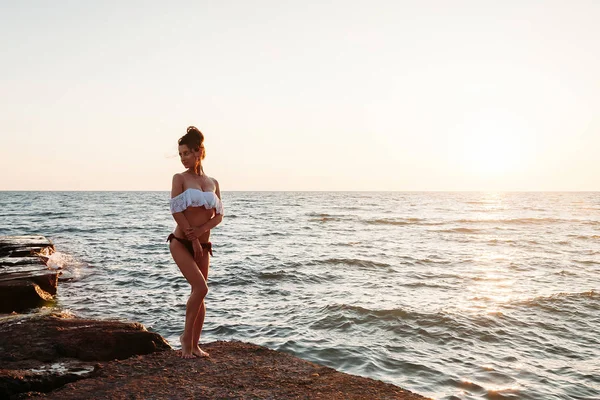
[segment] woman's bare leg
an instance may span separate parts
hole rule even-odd
[[[191,287],[191,294],[187,302],[186,309],[186,315],[184,331],[180,338],[182,349],[182,358],[193,358],[192,348],[193,336],[193,329],[199,310],[202,306],[205,297],[208,292],[208,288],[204,277],[193,258],[183,244],[180,243],[176,240],[172,240],[170,244],[170,249],[174,260]]]
[[[194,324],[193,330],[192,349],[192,353],[197,356],[206,357],[210,355],[201,349],[200,349],[199,345],[199,341],[201,336],[206,310],[205,306],[205,302],[203,301],[196,317]],[[209,261],[209,255],[206,250],[198,266],[206,282],[208,279]]]

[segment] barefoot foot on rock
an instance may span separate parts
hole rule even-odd
[[[196,358],[196,356],[192,353],[192,349],[191,342],[187,340],[185,340],[183,335],[182,334],[179,338],[181,345],[181,358],[187,359],[192,358]]]
[[[197,346],[192,350],[192,354],[199,357],[210,357],[209,353],[208,353],[201,349],[199,348],[201,347]]]

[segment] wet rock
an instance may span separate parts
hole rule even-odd
[[[72,360],[65,359],[43,365],[36,361],[29,361],[26,363],[21,363],[20,369],[0,369],[0,398],[15,396],[22,393],[35,392],[49,392],[66,384],[71,382],[90,377],[95,371],[92,365]],[[12,367],[16,367],[13,363]]]
[[[59,272],[46,267],[47,260],[55,250],[51,241],[42,236],[0,236],[0,312],[22,311],[42,305],[46,302],[52,300],[57,288]]]
[[[52,242],[44,236],[36,235],[31,235],[29,236],[0,236],[0,257],[28,257],[34,254],[38,253],[43,257],[49,257],[54,251],[54,246]]]
[[[44,290],[37,284],[29,280],[11,280],[9,281],[0,281],[0,312],[9,312],[26,310],[32,308],[41,306],[48,302],[53,300],[53,296]]]

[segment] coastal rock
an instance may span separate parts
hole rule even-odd
[[[6,281],[0,281],[0,312],[5,312],[20,311],[43,305],[44,303],[52,300],[53,296],[44,290],[37,284],[29,280],[10,280]],[[55,273],[53,277],[57,277]]]
[[[94,366],[89,364],[67,359],[59,359],[51,363],[44,364],[34,361],[30,361],[11,364],[12,369],[0,369],[0,398],[8,398],[19,397],[20,394],[31,392],[49,392],[68,383],[91,376],[95,370]]]
[[[33,254],[38,253],[43,256],[46,257],[50,256],[54,251],[54,246],[52,242],[44,236],[36,235],[32,235],[28,236],[0,236],[0,257],[28,257]]]
[[[42,305],[46,302],[52,300],[57,290],[59,271],[53,270],[46,266],[47,259],[55,252],[53,242],[42,236],[0,236],[0,312],[22,311]]]
[[[287,354],[249,343],[219,341],[205,344],[202,348],[210,353],[210,358],[181,359],[176,351],[170,351],[135,357],[122,361],[103,363],[93,377],[68,384],[50,393],[41,394],[44,398],[65,400],[86,398],[103,399],[293,399],[388,399],[423,400],[423,397],[390,384],[367,378],[350,375]]]
[[[170,346],[159,334],[148,332],[141,324],[116,321],[92,320],[71,318],[68,314],[11,315],[0,319],[0,398],[6,398],[25,392],[43,392],[52,390],[70,382],[91,376],[97,368],[98,361],[123,359],[136,355],[168,350]]]

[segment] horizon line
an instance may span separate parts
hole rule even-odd
[[[352,193],[600,193],[600,189],[596,190],[483,190],[478,190],[224,190],[223,193],[234,192],[256,192],[275,193],[273,192],[286,193],[300,192],[307,193],[331,193],[329,192]],[[90,190],[83,189],[77,190],[28,189],[2,189],[0,192],[168,192],[171,190],[116,190],[112,189]]]

